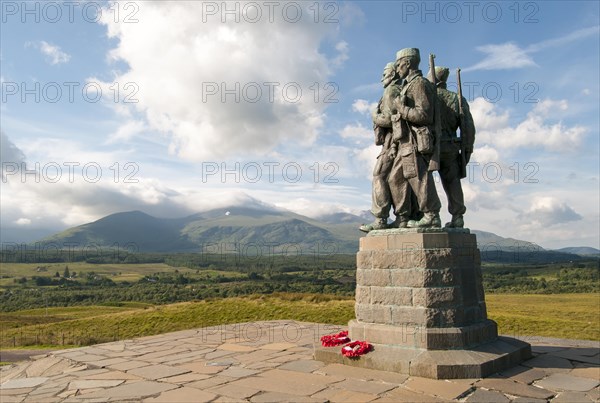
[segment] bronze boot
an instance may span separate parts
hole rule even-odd
[[[416,221],[412,220],[408,222],[408,228],[441,228],[441,221],[438,213],[426,212],[420,220]]]
[[[464,222],[463,215],[461,214],[456,214],[458,215],[453,215],[451,221],[445,224],[445,228],[463,228],[464,226]]]
[[[387,223],[387,219],[379,218],[372,223],[370,224],[364,224],[359,227],[360,230],[367,233],[373,230],[387,229],[388,227]]]

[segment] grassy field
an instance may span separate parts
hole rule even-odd
[[[344,325],[354,317],[354,300],[336,296],[305,294],[276,294],[234,298],[220,299],[155,306],[140,304],[125,304],[117,306],[71,307],[29,310],[0,314],[1,340],[0,347],[5,348],[42,345],[83,345],[201,327],[250,321],[290,319],[304,321]],[[577,339],[600,340],[600,294],[527,295],[505,294],[487,295],[488,317],[498,322],[500,334],[516,336],[540,336]]]
[[[39,324],[31,325],[31,315],[24,315],[24,325],[16,328],[15,320],[21,316],[20,312],[0,313],[0,322],[2,326],[0,347],[6,348],[37,344],[52,345],[83,345],[106,341],[136,337],[193,328],[250,321],[291,319],[303,321],[344,324],[353,316],[353,301],[332,296],[297,294],[282,294],[282,295],[219,299],[140,308],[124,307],[121,312],[116,312],[114,307],[93,307],[89,316]],[[62,308],[56,308],[52,310],[55,320]],[[73,312],[71,308],[63,308],[77,315],[78,311]],[[37,310],[43,315],[43,310]]]
[[[176,273],[185,274],[192,277],[197,277],[205,279],[213,278],[219,276],[231,278],[244,277],[242,273],[236,272],[204,269],[200,271],[183,267],[173,267],[163,263],[111,264],[101,264],[81,262],[72,262],[68,263],[1,263],[1,269],[0,288],[15,285],[13,280],[23,277],[30,278],[34,276],[43,277],[54,277],[56,272],[62,276],[67,265],[70,273],[76,272],[78,278],[84,277],[88,274],[92,272],[110,279],[116,283],[123,282],[136,282],[146,276],[151,276],[160,273]]]
[[[135,310],[149,306],[148,304],[138,303],[123,303],[118,306],[82,306],[41,308],[14,312],[0,312],[0,323],[3,329],[7,329],[44,324],[62,322],[85,318],[95,317],[113,314]]]
[[[2,263],[2,278],[0,281],[0,286],[4,286],[11,285],[14,278],[38,276],[43,277],[53,277],[57,271],[61,276],[66,266],[68,266],[70,273],[76,272],[79,277],[91,272],[111,278],[114,282],[125,281],[137,281],[146,275],[150,275],[161,272],[172,272],[176,269],[163,263],[149,264],[94,264],[82,262],[73,262],[69,263]],[[185,272],[193,272],[189,269],[179,268]]]
[[[600,340],[600,294],[561,294],[539,295],[501,294],[486,294],[486,300],[489,317],[497,322],[501,333],[516,336],[525,336],[530,335],[576,339]]]

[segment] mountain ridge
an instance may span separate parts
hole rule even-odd
[[[54,234],[39,241],[43,244],[75,244],[77,248],[92,244],[99,247],[123,247],[134,244],[137,251],[170,253],[202,251],[209,247],[225,250],[233,244],[256,248],[264,248],[276,253],[293,245],[296,250],[325,251],[329,253],[357,253],[358,239],[365,235],[358,230],[358,225],[365,222],[365,214],[358,215],[342,212],[338,212],[311,218],[284,209],[274,209],[269,206],[238,206],[232,205],[177,218],[158,218],[138,210],[115,213],[94,221]],[[580,259],[579,255],[566,251],[546,250],[535,243],[511,238],[505,238],[489,232],[472,230],[476,235],[483,260],[495,262],[567,261]]]
[[[600,250],[596,248],[590,247],[563,247],[565,248],[556,249],[558,250],[556,251],[576,254],[582,256],[599,256],[600,254]]]

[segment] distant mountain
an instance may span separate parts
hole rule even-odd
[[[471,230],[472,233],[476,234],[478,243],[480,250],[513,250],[520,249],[532,251],[545,250],[537,244],[512,238],[504,238],[493,233],[477,230]]]
[[[323,223],[288,211],[263,208],[231,206],[212,210],[177,219],[162,219],[137,211],[112,214],[97,221],[69,229],[46,238],[39,242],[46,244],[87,246],[94,245],[105,247],[123,247],[134,244],[139,252],[200,252],[204,251],[225,252],[244,250],[254,253],[261,247],[264,253],[293,247],[293,253],[311,253],[318,251],[345,253],[355,253],[359,233],[355,226],[349,232],[350,227]]]
[[[190,250],[196,246],[180,233],[180,228],[187,219],[160,219],[139,211],[133,211],[113,214],[91,223],[68,229],[64,231],[41,240],[41,244],[72,245],[83,248],[91,246],[127,248],[134,243],[136,250],[143,251],[164,252]]]
[[[564,247],[566,248],[557,249],[558,252],[570,253],[582,256],[599,256],[600,254],[600,250],[592,247]]]
[[[91,223],[78,226],[45,238],[39,242],[82,247],[93,245],[104,247],[133,248],[141,252],[149,252],[282,253],[293,246],[293,253],[356,253],[358,246],[358,240],[363,234],[358,229],[359,224],[373,220],[365,214],[357,215],[340,212],[321,216],[314,219],[285,210],[261,205],[223,207],[177,219],[156,218],[140,211],[125,212],[113,214]],[[511,238],[505,238],[489,232],[473,230],[477,237],[483,261],[502,263],[542,263],[579,260],[580,256],[567,250],[549,251],[534,243]]]
[[[349,224],[355,224],[360,225],[361,223],[365,223],[369,220],[373,221],[372,217],[368,218],[348,213],[339,212],[337,213],[328,214],[317,217],[317,220],[330,224],[340,224],[344,223]]]
[[[267,248],[280,246],[288,248],[292,245],[299,250],[306,251],[316,251],[325,248],[343,253],[355,252],[357,236],[353,236],[343,225],[333,225],[308,218],[292,212],[239,207],[229,207],[199,214],[204,219],[197,219],[189,222],[181,229],[181,233],[196,245],[208,245],[216,243],[239,243],[245,245],[253,244]]]
[[[497,263],[513,263],[536,264],[542,264],[573,261],[581,259],[581,256],[565,251],[561,251],[547,250],[536,244],[531,242],[510,238],[504,238],[492,233],[472,229],[472,233],[476,234],[482,261]]]

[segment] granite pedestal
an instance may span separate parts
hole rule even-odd
[[[315,347],[315,358],[319,360],[438,379],[484,377],[517,364],[531,356],[530,345],[519,340],[498,336],[496,323],[487,318],[481,271],[480,256],[475,237],[468,229],[399,229],[373,231],[361,239],[357,258],[356,319],[349,322],[349,335],[352,340],[366,340],[374,346],[374,350],[360,357],[351,359],[341,356],[340,347]]]

